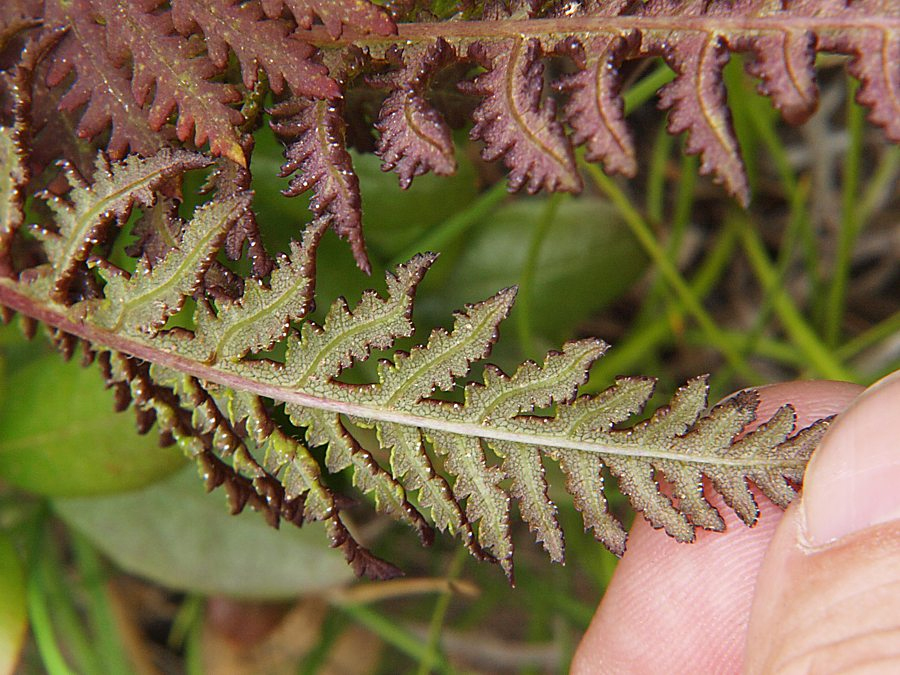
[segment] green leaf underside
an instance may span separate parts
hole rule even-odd
[[[107,277],[106,299],[96,313],[98,324],[119,332],[125,324],[151,334],[161,328],[168,318],[179,311],[187,298],[195,292],[227,232],[228,227],[250,206],[250,194],[210,202],[198,208],[179,248],[173,248],[163,260],[151,269],[140,270],[129,278],[120,275]]]
[[[226,303],[215,313],[200,313],[197,318],[197,335],[201,341],[214,334],[214,342],[210,346],[210,358],[240,359],[249,352],[267,351],[287,334],[290,321],[302,320],[312,305],[315,266],[314,251],[323,230],[322,221],[317,221],[307,228],[302,244],[292,243],[291,257],[282,259],[273,273],[268,288],[259,282],[246,285],[240,303]]]
[[[168,177],[192,168],[198,168],[209,164],[209,160],[193,152],[164,150],[148,161],[132,156],[127,161],[115,163],[111,169],[102,156],[98,156],[93,184],[87,187],[70,167],[66,170],[71,183],[81,188],[73,191],[71,203],[52,197],[48,197],[48,204],[54,212],[59,231],[55,233],[36,232],[44,240],[47,254],[53,266],[53,292],[55,297],[62,298],[77,264],[85,260],[91,247],[104,235],[102,231],[114,222],[121,223],[128,219],[133,204],[152,205],[156,199],[153,189]]]
[[[396,3],[391,15],[366,0],[234,0],[121,3],[104,0],[55,0],[33,6],[37,18],[0,8],[1,40],[27,45],[2,85],[12,103],[0,128],[0,302],[50,326],[52,339],[69,357],[81,341],[87,360],[97,361],[119,409],[133,405],[142,431],[154,426],[198,462],[209,486],[225,485],[234,511],[258,507],[272,523],[319,521],[359,572],[384,577],[393,571],[355,542],[340,517],[347,501],[330,489],[324,473],[347,472],[378,510],[409,523],[427,544],[431,525],[460,536],[475,556],[495,560],[512,576],[511,500],[554,561],[564,560],[564,543],[544,469],[557,462],[586,527],[614,552],[625,549],[625,532],[606,504],[603,481],[611,478],[653,525],[686,542],[698,527],[721,529],[724,523],[703,492],[712,489],[748,524],[757,517],[750,482],[779,504],[787,504],[827,420],[794,435],[794,412],[786,407],[751,434],[738,436],[756,414],[757,396],[745,392],[707,411],[707,381],[695,377],[645,422],[633,423],[653,393],[653,380],[622,377],[598,396],[578,397],[578,388],[606,346],[595,340],[577,340],[508,374],[486,365],[482,381],[465,383],[472,367],[489,355],[516,293],[509,288],[456,314],[452,329],[434,331],[421,346],[398,352],[397,339],[413,336],[412,305],[417,286],[436,256],[421,254],[387,275],[387,295],[368,290],[357,304],[335,301],[320,327],[311,321],[316,246],[327,226],[351,242],[358,265],[367,270],[359,186],[346,144],[365,145],[368,129],[355,127],[353,94],[377,88],[382,110],[366,110],[365,121],[376,119],[379,139],[369,139],[385,170],[396,169],[403,187],[427,170],[444,175],[456,166],[450,134],[454,99],[464,92],[485,158],[504,160],[512,189],[577,191],[582,183],[574,159],[577,145],[609,171],[633,175],[638,167],[622,104],[620,69],[626,62],[656,56],[675,73],[659,94],[672,133],[687,132],[685,150],[700,155],[699,167],[744,203],[749,195],[721,75],[731,53],[743,52],[746,68],[787,121],[801,124],[816,109],[815,57],[820,52],[848,55],[848,73],[859,81],[856,99],[892,141],[900,140],[899,81],[889,66],[897,57],[900,14],[890,3],[839,0],[672,2],[547,3],[510,14],[498,3],[471,4],[453,20],[416,23],[417,3]],[[239,272],[243,245],[264,252],[247,191],[254,130],[265,123],[260,105],[270,90],[282,96],[267,114],[286,143],[284,173],[297,172],[287,193],[311,192],[316,220],[273,268],[267,254],[248,277]],[[139,244],[136,272],[115,268],[108,251],[135,207],[152,210],[165,236],[157,256]],[[183,173],[211,163],[205,154],[167,148],[176,138],[220,156],[214,196],[184,224],[176,215]],[[45,225],[23,231],[25,190],[51,157],[67,158],[68,195],[58,181],[48,189]],[[90,158],[53,147],[56,116],[74,127],[80,140],[109,138],[89,181]],[[344,371],[371,358],[375,350],[390,350],[366,385]],[[46,56],[46,72],[32,81],[32,70]],[[24,256],[13,258],[12,245],[24,244]],[[560,57],[570,60],[564,68],[546,66]]]
[[[11,128],[0,127],[0,164],[5,168],[0,174],[0,261],[7,259],[9,255],[12,238],[22,221],[22,189],[26,181],[27,173],[21,151],[18,146],[17,131]],[[4,264],[0,262],[0,275],[9,276],[9,271]]]
[[[786,504],[825,423],[819,424],[788,440],[794,429],[794,413],[787,407],[759,430],[735,439],[755,416],[757,397],[744,392],[706,412],[706,378],[693,379],[649,419],[628,428],[628,419],[643,409],[654,387],[648,378],[622,378],[596,397],[577,396],[592,363],[606,351],[605,343],[590,339],[569,342],[539,363],[527,361],[510,375],[487,365],[481,381],[465,384],[461,399],[446,400],[476,363],[488,355],[515,297],[512,288],[456,313],[451,330],[434,329],[425,344],[378,362],[376,380],[363,385],[340,380],[343,371],[414,333],[411,317],[415,289],[436,256],[421,254],[386,275],[386,296],[368,290],[353,309],[341,298],[332,305],[321,327],[304,317],[312,302],[313,250],[327,222],[315,221],[266,283],[248,284],[240,301],[198,304],[193,329],[165,329],[166,322],[200,287],[201,280],[229,228],[249,206],[249,195],[240,193],[198,206],[175,247],[153,266],[128,275],[107,265],[98,268],[106,283],[102,296],[65,305],[43,295],[58,269],[70,269],[73,261],[51,256],[51,273],[0,282],[1,301],[20,309],[42,302],[42,320],[89,341],[103,364],[108,383],[120,389],[201,464],[211,486],[225,480],[235,511],[247,504],[271,509],[273,519],[326,521],[332,539],[369,574],[384,572],[354,546],[341,522],[339,502],[322,481],[322,472],[351,471],[355,488],[371,496],[376,509],[411,524],[428,543],[431,525],[459,535],[476,556],[496,560],[512,577],[511,500],[516,499],[523,517],[553,559],[564,561],[564,541],[545,477],[545,462],[557,460],[587,528],[617,554],[624,549],[624,530],[609,512],[603,494],[604,476],[613,476],[637,509],[677,540],[691,541],[696,527],[722,530],[723,520],[703,495],[704,476],[746,523],[753,523],[757,512],[748,481],[779,504]],[[373,427],[391,458],[383,463],[357,440],[359,427]],[[277,427],[267,400],[283,404],[292,423],[305,430],[305,442]],[[55,250],[79,250],[67,237],[84,237],[83,228],[61,228]],[[145,183],[112,178],[125,204]],[[86,204],[98,192],[76,185],[71,200]],[[98,168],[97,181],[122,174],[120,165]],[[260,354],[280,342],[287,347],[281,360]],[[323,467],[312,457],[307,447],[327,446]],[[672,485],[672,496],[659,491],[660,477]],[[227,474],[226,458],[237,473]]]

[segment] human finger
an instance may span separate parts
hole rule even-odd
[[[749,627],[746,668],[748,673],[900,672],[900,371],[867,390],[841,415],[826,435],[806,470],[803,498],[791,506],[776,533],[763,563]]]
[[[720,510],[727,527],[723,533],[699,531],[693,545],[680,544],[638,517],[632,528],[625,553],[573,661],[572,673],[734,672],[740,669],[744,651],[746,630],[758,568],[783,511],[757,493],[761,516],[755,528],[746,528],[717,495],[710,495],[710,502]],[[798,428],[844,409],[863,388],[851,384],[836,382],[792,382],[760,388],[759,420],[766,420],[784,403],[794,404]]]

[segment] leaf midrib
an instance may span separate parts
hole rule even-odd
[[[812,16],[786,11],[777,11],[763,16],[683,15],[642,16],[628,15],[603,16],[597,15],[576,15],[569,17],[458,21],[454,20],[397,24],[398,34],[384,37],[360,33],[348,25],[339,38],[331,37],[323,26],[314,26],[304,33],[304,41],[320,49],[342,48],[349,45],[366,46],[401,43],[419,44],[443,37],[447,42],[511,38],[531,38],[546,39],[550,36],[566,35],[619,34],[633,30],[667,32],[671,31],[717,33],[777,33],[784,34],[810,31],[819,33],[830,32],[875,30],[886,33],[900,30],[900,17],[875,14],[869,16],[855,15]]]
[[[806,464],[803,459],[739,458],[708,457],[682,453],[671,453],[655,448],[584,441],[531,432],[512,431],[475,424],[419,415],[367,404],[353,403],[319,396],[248,378],[234,372],[224,371],[174,352],[153,347],[139,336],[118,334],[89,323],[70,318],[63,307],[34,299],[19,289],[19,284],[11,280],[0,278],[0,304],[93,343],[217,384],[279,401],[374,421],[380,421],[474,437],[502,440],[548,448],[568,449],[608,455],[684,462],[698,465],[752,469],[773,469],[801,468]],[[426,400],[420,409],[426,410],[440,402]]]
[[[124,321],[129,317],[130,313],[159,299],[164,297],[187,278],[190,270],[197,269],[199,260],[207,256],[211,243],[224,234],[226,225],[234,219],[234,214],[223,206],[218,209],[221,213],[205,213],[198,217],[215,218],[214,224],[209,225],[207,229],[193,247],[188,250],[186,255],[170,270],[164,267],[165,261],[156,268],[168,276],[161,280],[155,277],[138,277],[139,281],[143,283],[152,278],[153,282],[145,293],[133,296],[129,295],[129,299],[122,303],[121,310],[115,327],[120,330]],[[124,292],[128,293],[130,289],[126,287]],[[182,301],[186,298],[182,293]],[[169,255],[175,255],[174,251]]]

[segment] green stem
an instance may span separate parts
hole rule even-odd
[[[664,213],[664,203],[666,179],[666,168],[674,143],[674,137],[668,133],[664,121],[659,126],[649,163],[646,187],[646,211],[651,222],[657,224],[662,222]]]
[[[28,613],[32,634],[43,666],[50,675],[73,675],[76,671],[71,668],[61,650],[55,625],[59,625],[68,639],[66,646],[73,657],[80,664],[79,673],[98,673],[98,667],[90,650],[89,643],[82,631],[74,609],[67,601],[66,595],[57,573],[59,565],[57,556],[48,540],[47,526],[48,516],[46,508],[42,508],[36,516],[29,545],[29,558],[30,572],[27,583],[26,593]],[[51,599],[57,600],[51,610]]]
[[[662,61],[659,66],[648,75],[640,80],[623,94],[624,106],[624,112],[626,116],[656,95],[660,88],[675,78],[675,72]]]
[[[754,353],[773,361],[802,370],[809,365],[805,355],[797,350],[795,346],[779,340],[760,337],[755,341]],[[696,330],[690,330],[685,333],[686,343],[704,345],[704,336]],[[741,341],[747,337],[742,331],[725,331],[736,341]]]
[[[703,307],[663,248],[655,238],[650,227],[617,185],[595,166],[587,165],[586,168],[597,185],[615,205],[639,241],[686,308],[709,338],[711,343],[720,351],[730,365],[749,383],[757,383],[764,379],[746,361],[730,338],[719,328]]]
[[[185,644],[190,632],[195,624],[200,621],[203,615],[203,597],[196,594],[190,594],[185,597],[175,614],[170,627],[167,639],[167,646],[179,651]]]
[[[817,375],[832,379],[855,381],[855,375],[835,358],[834,352],[825,345],[805,320],[789,296],[779,285],[778,273],[768,256],[753,223],[749,221],[745,214],[733,214],[732,218],[738,222],[740,235],[746,255],[766,294],[771,295],[774,309],[793,343],[804,356]]]
[[[745,97],[749,112],[746,116],[764,146],[776,169],[791,206],[801,203],[804,195],[808,190],[808,184],[800,180],[792,167],[787,150],[778,135],[775,124],[779,117],[772,114],[771,106],[767,99],[756,97]],[[803,245],[804,261],[807,277],[813,286],[812,295],[818,298],[819,270],[819,255],[817,243],[808,218],[804,218],[798,223],[800,240]]]
[[[857,205],[856,215],[860,223],[867,222],[885,195],[890,195],[893,184],[897,181],[898,171],[900,171],[900,147],[895,145],[886,149],[878,165],[866,183],[866,188]]]
[[[698,162],[696,157],[683,154],[680,166],[680,176],[668,240],[666,244],[666,254],[671,259],[676,261],[686,232],[694,202],[695,188]],[[670,315],[679,313],[673,306],[678,302],[659,275],[655,275],[651,287],[647,293],[635,325],[641,326],[654,321],[660,312],[660,299],[665,298],[668,305],[667,311]],[[661,209],[653,222],[661,222],[663,217]],[[653,215],[648,206],[648,214]],[[667,138],[672,137],[666,133]]]
[[[657,316],[654,320],[635,329],[617,344],[592,368],[589,382],[581,389],[586,392],[594,392],[605,387],[616,375],[630,372],[640,364],[663,343],[672,336],[672,321],[680,321],[686,310],[683,304],[680,303],[673,307],[668,315]],[[712,290],[721,277],[733,256],[737,241],[736,228],[727,224],[690,283],[690,289],[695,296],[701,299],[705,298]]]
[[[404,628],[394,620],[388,618],[364,605],[354,604],[340,604],[338,608],[357,623],[370,630],[387,643],[393,646],[411,658],[421,663],[430,657],[427,646],[420,638]],[[443,673],[452,673],[451,669],[440,653],[434,655],[434,670]]]
[[[844,344],[835,351],[837,358],[845,361],[850,359],[867,349],[890,337],[900,333],[900,310],[884,320],[858,335]]]
[[[517,329],[522,352],[529,356],[533,356],[535,351],[534,337],[532,327],[533,287],[537,269],[537,265],[544,242],[553,222],[563,197],[561,193],[555,193],[547,199],[533,232],[520,277],[516,311]]]
[[[752,108],[746,115],[754,131],[765,147],[772,161],[784,187],[789,196],[797,190],[798,180],[790,161],[787,150],[778,136],[773,120],[773,116],[765,99],[751,99],[748,103],[748,108]]]
[[[120,635],[110,602],[104,572],[98,555],[84,537],[72,532],[72,543],[75,560],[81,575],[82,584],[87,594],[87,615],[94,640],[94,648],[99,657],[105,671],[115,673],[124,673],[132,670],[132,666],[120,639]]]
[[[856,80],[851,80],[848,86],[847,127],[850,141],[844,160],[841,217],[837,253],[832,280],[827,297],[825,320],[825,342],[833,348],[838,342],[845,312],[846,295],[854,248],[862,222],[857,216],[864,119],[864,112],[862,107],[856,103],[854,97],[857,87]]]
[[[204,675],[203,656],[203,629],[205,613],[205,607],[200,603],[194,620],[188,628],[188,632],[185,636],[184,648],[185,658],[185,669],[186,675]]]
[[[696,155],[682,154],[679,177],[671,228],[672,232],[671,239],[669,246],[670,253],[675,254],[679,249],[688,226],[695,201],[695,190],[699,160]]]
[[[803,181],[790,193],[792,200],[788,224],[784,238],[779,249],[779,257],[775,267],[775,279],[771,288],[783,288],[797,242],[800,236],[801,229],[807,221],[807,214],[806,207],[808,191],[808,181]],[[762,346],[762,335],[774,310],[775,294],[767,292],[764,296],[754,323],[739,341],[742,345],[742,352],[748,356],[756,352],[758,348]],[[793,357],[789,362],[802,368],[807,365],[801,360],[799,365],[796,358],[796,351],[792,351]]]
[[[41,583],[35,574],[29,582],[27,590],[27,604],[32,633],[43,666],[50,675],[74,675],[74,671],[70,669],[57,644],[50,614],[45,597],[42,593]]]
[[[440,594],[437,600],[430,620],[426,656],[419,664],[418,675],[426,675],[433,671],[433,666],[440,654],[440,639],[445,618],[452,596],[450,588]],[[458,547],[447,574],[447,579],[452,581],[458,578],[461,573],[468,558],[466,549]]]

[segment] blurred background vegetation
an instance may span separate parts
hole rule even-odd
[[[753,192],[747,211],[698,173],[698,160],[681,153],[681,139],[665,134],[665,116],[647,102],[672,73],[659,63],[633,72],[625,103],[638,144],[641,173],[633,182],[610,179],[596,166],[583,166],[587,188],[580,196],[508,195],[499,166],[482,164],[475,145],[458,136],[459,171],[453,178],[419,177],[405,193],[372,155],[353,157],[362,185],[367,240],[374,270],[368,278],[354,267],[347,245],[329,234],[318,252],[318,313],[341,294],[353,302],[366,287],[383,288],[383,271],[422,250],[442,254],[420,289],[415,317],[420,341],[431,327],[449,324],[453,310],[515,284],[519,299],[491,360],[506,369],[575,337],[597,335],[614,346],[593,370],[585,391],[600,391],[617,375],[645,374],[659,377],[656,402],[663,402],[687,377],[711,372],[713,401],[738,388],[798,378],[845,379],[867,384],[900,367],[900,240],[897,182],[900,156],[854,102],[841,57],[821,60],[819,113],[802,128],[786,127],[735,58],[726,71],[731,109]],[[406,579],[374,584],[355,580],[317,526],[271,531],[257,513],[228,516],[223,493],[204,494],[200,481],[175,448],[159,449],[154,433],[137,436],[131,413],[116,414],[98,371],[63,362],[42,337],[26,342],[17,321],[0,329],[0,672],[10,661],[27,612],[29,630],[19,673],[232,673],[563,672],[615,568],[616,559],[581,530],[581,518],[562,489],[553,494],[567,538],[567,565],[552,565],[521,523],[516,523],[517,585],[512,589],[499,569],[473,560],[453,539],[442,537],[425,550],[403,527],[374,516],[363,502],[354,523],[360,539],[407,571]],[[281,149],[268,129],[262,129],[253,159],[255,207],[271,250],[284,251],[308,218],[305,200],[281,197]],[[628,520],[625,501],[613,493],[612,509]],[[386,460],[369,438],[370,451]]]

